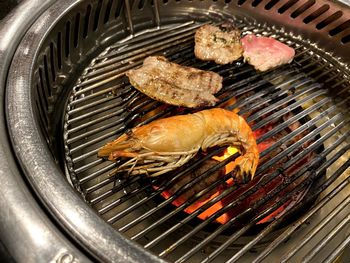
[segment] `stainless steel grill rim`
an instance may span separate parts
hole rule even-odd
[[[13,153],[6,126],[4,101],[1,100],[0,115],[1,119],[0,124],[0,174],[2,185],[0,189],[1,200],[0,205],[1,209],[0,217],[1,222],[0,233],[2,243],[11,258],[17,262],[23,261],[30,262],[35,262],[52,260],[73,259],[83,262],[89,262],[89,259],[82,253],[68,240],[65,237],[36,202],[26,184],[26,182],[22,177],[22,172],[18,165],[15,157]],[[4,99],[7,75],[11,61],[17,47],[26,31],[37,18],[51,5],[53,1],[22,1],[22,4],[14,9],[8,16],[1,20],[0,31],[0,58],[1,62],[0,67],[0,96]],[[26,241],[24,242],[19,245],[19,241]]]
[[[10,109],[13,106],[17,108],[16,111],[28,114],[29,125],[36,128],[30,132],[31,128],[18,127],[18,131],[22,134],[19,142],[14,142],[13,147],[17,153],[22,152],[18,149],[23,146],[38,150],[38,156],[31,155],[30,159],[31,167],[23,168],[25,173],[33,175],[32,180],[29,180],[35,190],[45,190],[39,196],[50,212],[58,218],[58,223],[62,224],[62,227],[75,237],[76,239],[89,253],[92,252],[94,257],[102,261],[121,262],[137,262],[141,258],[146,262],[160,262],[161,260],[147,252],[142,250],[134,243],[125,238],[103,222],[89,207],[85,206],[83,200],[74,193],[73,189],[68,188],[55,159],[47,147],[47,140],[42,136],[42,132],[36,122],[38,119],[34,116],[34,112],[25,110],[30,108],[31,101],[23,102],[23,104],[9,104]],[[75,7],[80,7],[81,1],[61,1],[53,4],[33,25],[26,35],[26,39],[22,41],[21,47],[16,52],[15,57],[12,63],[19,63],[21,66],[14,76],[8,79],[8,83],[11,87],[11,82],[19,80],[26,87],[25,83],[31,83],[33,76],[33,64],[29,63],[23,64],[23,59],[34,62],[39,54],[37,53],[40,49],[42,42],[53,27]],[[68,60],[64,65],[62,60],[61,68],[66,70],[74,66]],[[31,89],[27,87],[23,90],[28,98],[32,98],[33,94]],[[67,76],[58,74],[57,77],[64,83]],[[70,58],[68,50],[71,48],[66,45],[66,50],[64,55]],[[15,126],[20,123],[8,115],[8,120],[12,119]],[[69,213],[63,216],[60,211],[65,211]],[[54,89],[60,90],[60,86],[52,87]],[[46,95],[51,94],[46,89]],[[89,45],[96,45],[95,42]],[[16,107],[19,105],[22,110]],[[56,174],[57,178],[52,176]],[[69,200],[70,204],[65,201]],[[27,77],[27,81],[23,80]]]
[[[43,148],[44,142],[43,137],[40,137],[40,133],[37,129],[34,122],[30,121],[35,118],[32,112],[29,113],[30,115],[26,112],[30,105],[26,104],[18,105],[14,105],[10,103],[9,105],[11,110],[15,109],[15,111],[19,110],[20,114],[27,115],[29,120],[26,120],[26,125],[30,124],[29,129],[18,130],[18,134],[21,138],[25,138],[28,145],[29,149],[33,150],[34,145],[41,149],[38,157],[42,158],[40,162],[41,163],[37,163],[37,166],[32,168],[28,167],[24,163],[23,166],[30,170],[25,171],[32,176],[38,176],[31,178],[35,183],[33,183],[33,187],[39,191],[44,203],[52,203],[48,205],[50,210],[56,210],[51,207],[61,203],[62,207],[58,208],[56,207],[57,211],[53,211],[64,223],[67,219],[66,215],[59,214],[67,208],[64,199],[68,197],[66,189],[66,185],[64,181],[60,176],[56,177],[52,180],[51,179],[42,177],[48,174],[53,175],[61,175],[60,171],[54,164],[54,160],[51,158],[47,148]],[[16,87],[16,90],[21,91],[23,89],[18,86],[20,84],[24,86],[32,81],[28,78],[32,74],[27,72],[31,72],[31,68],[30,67],[24,68],[19,71],[21,72],[13,72],[9,81],[9,87]],[[18,61],[14,60],[14,65],[19,62],[19,57],[25,57],[29,58],[29,61],[33,61],[37,54],[30,50],[26,49],[18,50],[17,57]],[[69,196],[75,201],[72,203],[80,204],[84,209],[84,213],[76,214],[76,216],[80,217],[84,217],[84,214],[95,218],[89,209],[85,209],[82,202],[76,196],[73,191],[69,191]],[[23,147],[27,147],[26,143],[22,145],[15,141],[15,145],[16,149],[15,149],[20,156],[22,160],[26,159],[26,162],[32,163],[37,162],[41,159],[33,158],[23,158]],[[43,178],[46,180],[50,180],[52,181],[46,181],[49,182],[56,186],[60,185],[61,188],[55,189],[56,193],[50,193],[48,190],[43,196],[42,188],[46,184],[42,182]],[[69,6],[67,3],[67,6],[63,5],[59,7],[55,6],[57,13],[51,13],[52,16],[56,16],[62,18],[67,14],[63,12],[69,9],[67,8],[73,8],[76,6],[74,5]],[[46,27],[41,27],[40,22],[45,24],[45,21],[41,21],[39,20],[35,26],[38,26],[29,32],[32,33],[38,33],[43,32],[44,34],[48,31],[49,27],[46,23]],[[65,52],[66,52],[65,56],[67,57],[72,56],[73,58],[75,54],[70,53],[74,48],[65,46]],[[8,118],[10,121],[10,127],[15,127],[19,122],[15,119],[10,119],[14,116],[9,114]],[[76,232],[76,235],[84,235],[88,236],[88,233],[82,233],[81,230],[85,227],[80,225],[76,227],[80,230]],[[41,74],[46,75],[42,78],[50,79],[50,71],[45,72],[45,69]],[[69,24],[66,24],[66,28],[66,32],[69,32],[67,36],[69,36],[74,30],[70,31],[71,28]],[[129,31],[133,33],[134,31],[132,26],[132,22],[128,21]],[[56,202],[53,202],[56,194],[62,197],[65,197],[61,199]],[[92,4],[91,10],[97,10],[93,8],[98,8],[98,4],[99,2],[95,1],[96,6]],[[99,248],[102,249],[97,252],[102,258],[107,255],[101,255],[101,252],[107,248]],[[29,97],[33,95],[29,93],[29,88],[25,91],[26,96]],[[97,227],[100,228],[100,224],[103,225],[102,221],[98,221],[90,220],[94,222],[99,222]],[[74,216],[68,219],[69,223],[74,222]],[[50,61],[50,59],[43,57],[44,63]],[[64,67],[73,66],[68,63],[64,66],[61,60],[62,65],[60,65]],[[23,75],[28,79],[28,82],[23,81]],[[40,42],[38,38],[36,43],[39,48]],[[92,251],[96,252],[97,249],[89,247]],[[157,24],[159,20],[156,16],[155,24]],[[43,95],[47,95],[50,91],[48,86],[48,90],[44,91],[48,93]],[[46,168],[43,170],[39,171],[36,169],[42,169],[40,168]],[[35,34],[32,35],[33,39],[31,40],[37,40],[34,38]],[[68,43],[73,43],[69,45],[74,45],[74,41]],[[19,83],[18,84],[18,79],[23,82]],[[24,46],[29,43],[23,43]],[[79,239],[85,239],[80,236]],[[112,233],[108,232],[107,236]],[[80,3],[76,3],[77,6]],[[67,50],[71,50],[68,52],[67,54]],[[82,8],[86,11],[87,9]],[[57,88],[60,89],[59,85]],[[94,27],[96,26],[92,25],[94,29]],[[30,35],[29,33],[29,37],[27,36],[29,39]],[[38,74],[40,75],[40,70]],[[47,136],[46,139],[50,137]],[[40,187],[40,182],[42,184]],[[67,227],[71,229],[72,231],[71,227]],[[63,53],[63,50],[60,51]],[[64,80],[61,82],[64,83]],[[45,104],[45,101],[42,103]],[[30,131],[30,133],[26,132]],[[71,207],[74,211],[73,207]],[[60,64],[59,62],[56,63]],[[31,132],[36,131],[33,133]],[[35,168],[34,170],[31,169]],[[134,24],[137,25],[137,23]],[[15,77],[18,76],[18,78]],[[154,9],[149,9],[152,10]]]

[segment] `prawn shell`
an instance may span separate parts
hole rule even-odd
[[[122,150],[122,149],[127,152],[133,152],[142,149],[154,152],[182,152],[189,151],[200,148],[203,136],[205,135],[202,126],[202,119],[195,115],[180,115],[154,121],[146,125],[132,129],[131,135],[124,134],[112,142],[108,143],[98,151],[98,156],[102,157],[109,156],[112,152]]]
[[[99,157],[107,157],[111,160],[115,160],[119,157],[129,157],[133,159],[125,165],[117,169],[117,173],[128,169],[129,174],[145,173],[149,176],[157,176],[179,167],[188,161],[201,149],[204,151],[211,147],[220,146],[232,146],[237,148],[242,155],[235,160],[236,167],[235,172],[237,178],[241,180],[246,181],[248,173],[253,178],[258,164],[259,154],[256,142],[252,131],[244,119],[235,113],[219,108],[200,111],[193,114],[175,116],[157,120],[143,126],[134,128],[121,136],[112,142],[107,144],[98,151]],[[167,159],[160,168],[154,156],[161,155]],[[149,168],[145,168],[144,161],[147,162]]]

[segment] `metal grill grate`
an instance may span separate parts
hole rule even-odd
[[[240,61],[228,66],[221,66],[195,59],[193,53],[193,33],[202,24],[192,21],[181,24],[171,24],[141,32],[136,32],[133,38],[121,41],[106,49],[85,71],[74,88],[67,106],[64,133],[67,173],[68,178],[85,199],[104,219],[118,230],[160,256],[176,262],[192,260],[236,262],[253,249],[261,253],[251,256],[258,262],[266,257],[329,201],[332,197],[348,187],[347,175],[349,164],[349,117],[348,112],[349,86],[348,75],[321,56],[318,50],[292,36],[261,27],[248,20],[236,20],[236,25],[246,34],[252,32],[259,35],[270,35],[296,48],[296,56],[292,64],[266,73],[258,73],[251,67]],[[198,177],[189,182],[168,199],[162,197],[162,192],[188,173],[202,166],[205,161],[224,150],[215,149],[204,157],[195,160],[170,174],[160,178],[147,178],[140,176],[129,178],[117,178],[107,176],[118,164],[103,161],[95,156],[100,146],[121,134],[128,128],[148,123],[155,119],[189,112],[189,110],[166,106],[150,99],[132,88],[123,73],[140,65],[146,56],[160,54],[179,64],[215,71],[224,77],[224,88],[216,95],[220,100],[218,106],[231,110],[239,108],[239,113],[246,117],[254,131],[268,127],[257,140],[260,145],[274,138],[274,143],[260,153],[261,160],[255,178],[238,198],[230,201],[221,209],[203,221],[196,217],[212,205],[238,191],[237,187],[227,188],[213,199],[191,214],[183,213],[184,209],[218,186],[223,185],[230,175],[225,176],[177,207],[171,203],[192,186],[238,156],[234,155],[204,172]],[[250,206],[231,218],[223,225],[215,223],[215,219],[226,212],[241,206],[244,200],[278,178],[282,178],[280,184]],[[323,219],[311,234],[285,256],[286,261],[300,250],[301,246],[323,229],[331,218],[345,210],[349,203],[348,198]],[[309,261],[349,222],[348,216],[330,231],[324,234],[327,238],[321,243],[309,248],[310,253],[305,262]],[[285,213],[268,224],[256,224],[297,195],[297,200]],[[280,228],[289,219],[302,211],[304,215],[291,226]],[[311,209],[306,211],[305,204],[311,205],[317,200]],[[255,228],[255,235],[248,234]]]

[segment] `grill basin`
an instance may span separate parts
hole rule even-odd
[[[304,197],[304,202],[310,202],[320,194],[319,201],[296,225],[313,216],[314,224],[326,217],[314,218],[334,205],[321,198],[329,193],[338,196],[337,201],[343,200],[339,194],[347,185],[345,179],[348,166],[348,120],[347,116],[348,74],[346,64],[322,50],[311,40],[303,40],[294,34],[280,30],[282,23],[275,26],[260,23],[261,16],[251,10],[251,5],[243,4],[234,15],[228,14],[237,3],[221,3],[204,2],[203,8],[191,9],[195,3],[169,1],[165,4],[155,1],[153,5],[142,1],[124,5],[121,1],[97,1],[86,3],[65,3],[52,9],[50,16],[37,21],[26,37],[14,60],[13,66],[24,57],[36,62],[10,73],[8,95],[8,119],[15,149],[31,183],[51,212],[60,220],[68,220],[64,211],[76,211],[67,217],[69,222],[75,222],[76,229],[66,225],[67,229],[73,232],[83,244],[100,258],[113,258],[113,252],[104,253],[106,249],[88,239],[87,243],[81,241],[90,234],[84,226],[95,225],[92,235],[106,231],[103,238],[109,240],[112,248],[115,233],[85,207],[60,176],[64,169],[70,182],[96,210],[103,213],[103,217],[120,231],[136,240],[141,237],[140,229],[134,227],[141,219],[149,220],[148,226],[155,225],[161,227],[159,220],[157,204],[146,206],[144,200],[150,200],[149,179],[139,178],[119,182],[105,176],[114,164],[103,162],[95,156],[98,146],[136,124],[143,123],[136,119],[160,106],[132,89],[122,76],[124,71],[141,63],[144,56],[165,51],[174,61],[206,68],[216,65],[193,61],[193,28],[208,21],[215,23],[234,18],[246,33],[251,31],[256,34],[271,35],[297,48],[297,57],[292,65],[264,74],[253,73],[251,68],[239,62],[228,68],[215,68],[227,74],[228,85],[220,94],[223,104],[228,94],[238,97],[237,103],[227,107],[240,107],[244,115],[260,100],[269,105],[262,110],[273,115],[263,117],[261,112],[249,115],[248,120],[256,129],[294,110],[294,115],[284,123],[284,128],[298,120],[302,123],[300,129],[284,137],[286,141],[306,130],[314,130],[284,151],[279,157],[296,152],[294,156],[279,169],[265,177],[257,177],[260,186],[264,185],[291,165],[312,152],[318,155],[297,170],[292,180],[286,180],[285,186],[306,173],[308,178],[300,185],[300,189],[326,174],[326,180],[311,194]],[[253,221],[223,240],[215,239],[229,224],[222,225],[208,237],[196,237],[192,234],[202,223],[197,226],[184,229],[178,236],[171,234],[173,239],[156,246],[156,235],[150,233],[137,242],[163,257],[180,262],[192,258],[210,260],[215,259],[236,261],[244,255],[246,259],[255,258],[256,254],[245,254],[282,222],[284,218],[279,218],[254,237],[242,242],[243,247],[238,251],[227,249],[250,228]],[[288,250],[296,244],[291,241],[270,253],[287,235],[280,235],[264,250],[260,249],[260,260],[266,256],[281,257],[287,251],[297,259],[305,256],[308,251],[319,251],[324,245],[294,250]],[[260,174],[278,160],[277,156],[259,167]],[[255,92],[250,98],[238,99],[250,90]],[[36,43],[38,50],[25,49],[29,43]],[[170,108],[165,112],[143,121],[173,113]],[[279,131],[274,129],[259,141],[263,141]],[[339,211],[340,226],[344,226],[347,222]],[[58,18],[53,26],[48,22],[56,13]],[[54,196],[62,196],[62,203],[57,206]],[[345,234],[338,236],[338,242],[346,243]],[[135,221],[128,217],[130,211],[136,212]],[[54,190],[44,185],[61,185]],[[146,211],[134,210],[133,206],[140,206]],[[79,212],[75,208],[77,203],[84,209]],[[311,142],[306,148],[300,151],[305,142]],[[319,253],[316,257],[323,258],[329,255]],[[325,231],[323,236],[330,236],[332,232]],[[28,82],[22,80],[24,76],[30,76]],[[57,119],[57,113],[62,113],[63,118]],[[47,178],[48,173],[59,177]],[[30,150],[33,154],[29,158],[26,153]],[[294,241],[301,238],[297,235],[293,235]],[[188,250],[181,250],[185,243]],[[291,228],[287,228],[284,233],[288,234]],[[27,89],[23,83],[31,84]],[[115,224],[121,218],[124,222]],[[261,2],[254,1],[253,6]],[[55,165],[60,164],[61,170]],[[166,226],[165,231],[172,227]]]

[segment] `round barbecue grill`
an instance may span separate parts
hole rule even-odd
[[[10,227],[3,227],[4,244],[16,260],[24,260],[26,254],[13,244],[24,230],[29,246],[41,251],[33,253],[33,261],[39,258],[67,262],[85,261],[156,262],[272,262],[277,259],[283,262],[346,262],[345,249],[350,242],[349,211],[349,168],[350,164],[349,117],[350,8],[341,2],[280,0],[253,1],[117,0],[98,0],[94,1],[48,1],[41,5],[25,0],[16,12],[20,14],[35,9],[27,22],[16,26],[22,30],[10,31],[19,42],[1,56],[12,64],[3,64],[1,73],[6,83],[3,87],[7,128],[2,139],[9,144],[2,160],[8,186],[0,189],[5,197],[2,207],[12,206],[13,217],[21,216],[20,229],[15,229],[14,223],[4,219]],[[160,118],[193,112],[193,110],[171,106],[153,100],[134,89],[125,76],[125,72],[140,65],[149,55],[161,55],[179,64],[217,72],[224,78],[223,88],[216,96],[220,99],[216,106],[237,112],[245,118],[254,131],[260,151],[260,161],[256,175],[251,181],[241,185],[229,185],[231,174],[223,174],[221,178],[183,202],[178,201],[192,186],[226,167],[238,154],[234,154],[224,160],[212,162],[214,156],[220,156],[225,148],[215,148],[202,152],[182,167],[159,177],[110,175],[121,163],[113,163],[97,157],[99,148],[128,130]],[[194,31],[204,24],[218,24],[232,22],[242,33],[273,37],[295,49],[296,55],[292,63],[266,72],[258,72],[241,60],[224,66],[198,60],[194,55]],[[214,191],[216,195],[197,208],[192,208]],[[218,203],[219,208],[210,213],[205,212]],[[208,160],[215,165],[205,166]],[[52,233],[46,236],[34,233]],[[47,242],[56,244],[47,248]],[[15,199],[19,204],[11,204]]]

